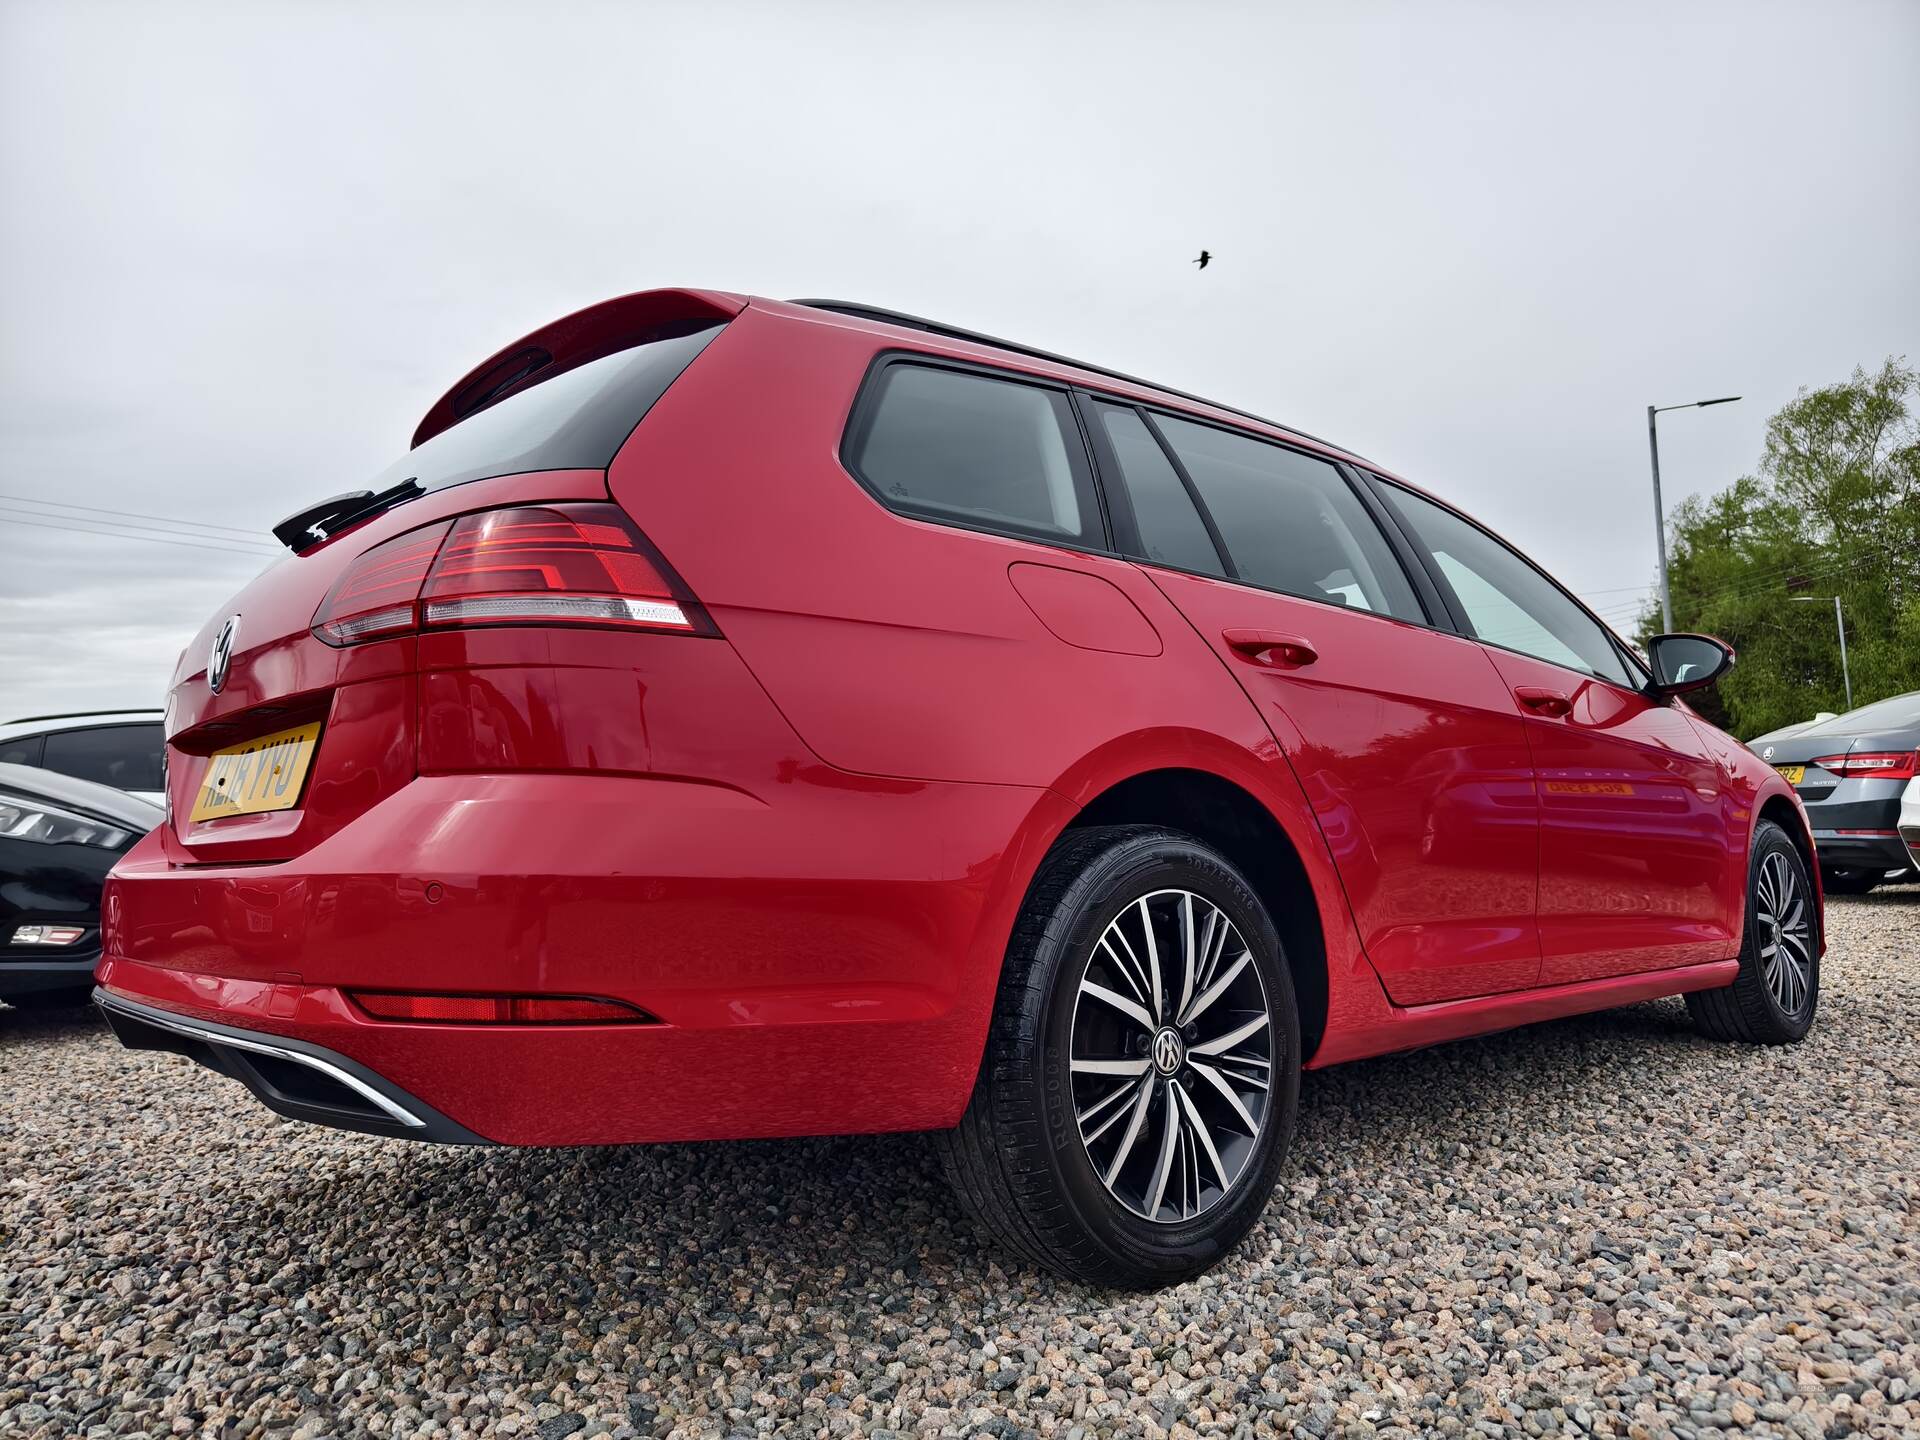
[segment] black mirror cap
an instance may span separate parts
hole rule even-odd
[[[1647,651],[1654,676],[1654,688],[1665,697],[1696,690],[1712,685],[1733,667],[1737,656],[1732,647],[1713,636],[1690,633],[1659,635],[1648,642]]]

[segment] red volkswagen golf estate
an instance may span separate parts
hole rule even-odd
[[[1813,1020],[1824,935],[1807,825],[1788,784],[1675,698],[1716,678],[1733,657],[1702,636],[1656,639],[1647,666],[1553,580],[1480,525],[1366,460],[1276,423],[1034,349],[855,305],[664,289],[610,301],[555,322],[486,359],[433,406],[390,471],[277,527],[292,552],[211,617],[174,676],[168,724],[170,819],[123,858],[109,884],[98,1000],[126,1045],[186,1053],[243,1082],[280,1114],[392,1136],[467,1143],[570,1145],[898,1130],[936,1131],[965,1202],[1007,1247],[1095,1282],[1159,1284],[1207,1266],[1254,1224],[1284,1161],[1301,1070],[1677,992],[1710,1035],[1767,1044],[1798,1040]]]

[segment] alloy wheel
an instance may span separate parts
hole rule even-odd
[[[1776,1003],[1787,1016],[1797,1016],[1808,1002],[1813,954],[1811,912],[1801,881],[1783,852],[1776,850],[1763,856],[1756,885],[1755,906],[1756,938],[1765,981]]]
[[[1137,1216],[1165,1225],[1192,1220],[1219,1204],[1245,1172],[1255,1152],[1269,1108],[1274,1060],[1272,1013],[1258,967],[1239,929],[1219,906],[1189,890],[1155,890],[1128,904],[1106,927],[1089,956],[1075,993],[1071,1048],[1072,1089],[1080,1137],[1093,1168],[1111,1197]]]

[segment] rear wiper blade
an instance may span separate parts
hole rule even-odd
[[[384,491],[362,490],[342,493],[307,507],[287,517],[272,527],[273,535],[297,554],[304,553],[350,525],[372,517],[424,493],[415,479],[410,478]]]

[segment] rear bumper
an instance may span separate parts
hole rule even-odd
[[[1889,828],[1876,833],[1866,834],[1814,830],[1814,841],[1818,860],[1822,865],[1836,868],[1893,871],[1903,869],[1914,862],[1898,831]]]
[[[1920,870],[1920,776],[1907,783],[1903,791],[1901,805],[1898,815],[1898,829],[1912,865],[1916,870]]]
[[[1836,868],[1892,871],[1904,868],[1912,862],[1898,829],[1904,782],[1896,780],[1857,779],[1841,781],[1828,795],[1805,803],[1820,864]]]
[[[68,989],[84,990],[90,987],[94,971],[100,957],[100,949],[97,942],[82,945],[78,956],[52,948],[26,959],[18,950],[0,958],[0,1001],[10,996]]]
[[[267,1107],[284,1116],[367,1133],[453,1144],[485,1144],[484,1140],[349,1057],[307,1043],[185,1017],[96,988],[94,998],[112,1031],[125,1047],[178,1053],[243,1083]]]
[[[819,768],[770,787],[770,802],[722,785],[603,775],[469,775],[420,777],[296,860],[255,866],[173,866],[150,836],[127,855],[107,883],[103,1007],[117,1002],[263,1042],[292,1042],[408,1097],[475,1139],[514,1145],[602,1144],[941,1128],[956,1122],[974,1083],[1007,936],[1029,875],[1074,808],[1049,790],[874,780]],[[659,1023],[568,1026],[433,1024],[373,1020],[347,997],[355,989],[612,997],[639,1007]]]

